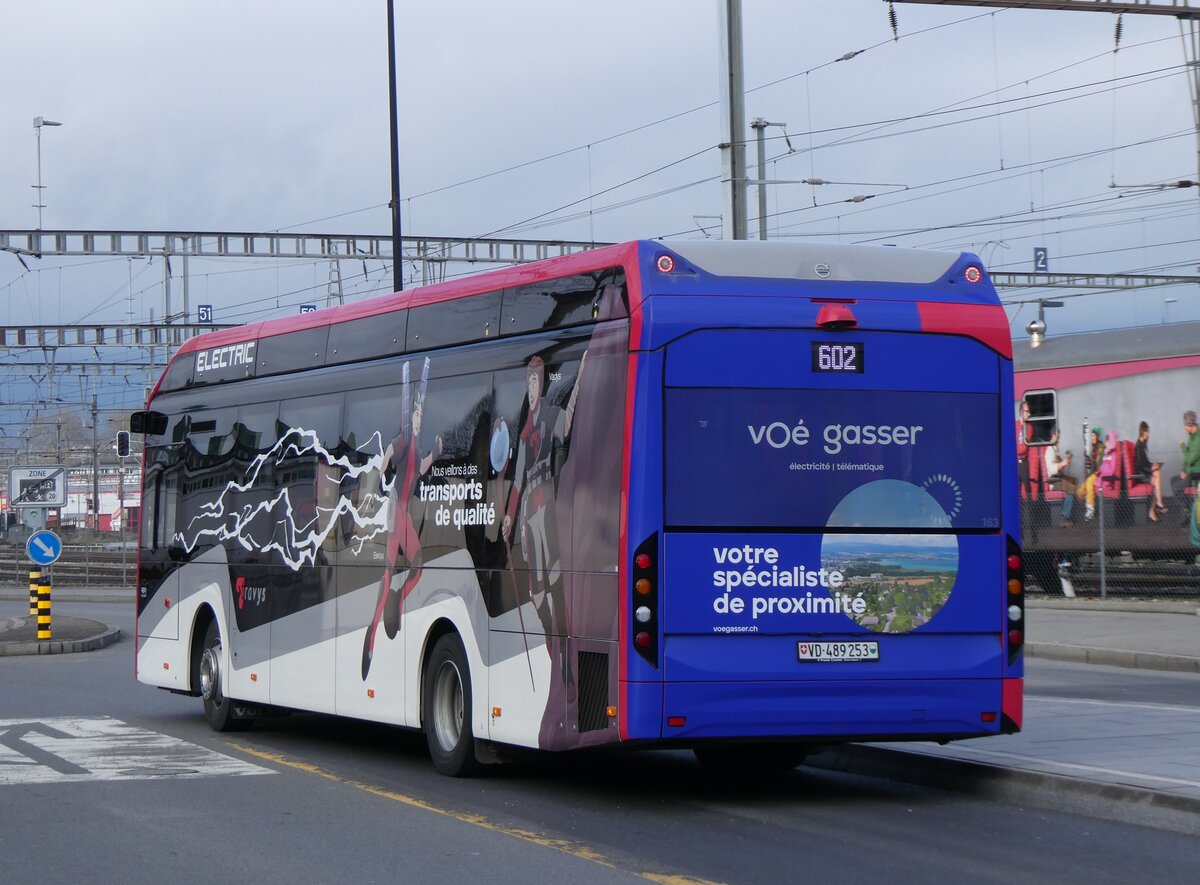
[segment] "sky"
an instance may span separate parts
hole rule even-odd
[[[1168,16],[1126,15],[1117,52],[1112,14],[985,9],[896,3],[897,40],[881,0],[743,0],[746,116],[787,125],[768,127],[766,179],[826,179],[826,185],[781,183],[768,186],[768,237],[793,242],[879,243],[977,252],[993,270],[1031,271],[1035,246],[1047,248],[1053,272],[1197,275],[1200,261],[1200,188],[1153,188],[1164,182],[1200,179],[1194,118],[1179,24]],[[74,0],[0,0],[0,231],[36,228],[37,115],[64,125],[41,130],[44,230],[269,231],[391,235],[386,8],[385,0],[125,0],[103,4]],[[720,237],[719,0],[509,0],[395,0],[403,232],[412,235],[613,241]],[[163,259],[24,259],[0,252],[0,324],[148,322],[163,312]],[[329,262],[224,258],[189,262],[191,302],[213,304],[217,322],[243,322],[296,313],[300,303],[325,303],[330,276]],[[1189,285],[1118,292],[1002,290],[1016,337],[1022,337],[1039,295],[1065,301],[1045,315],[1051,335],[1200,318],[1200,291]],[[145,379],[84,377],[58,382],[59,399],[96,392],[108,407],[136,407]],[[346,301],[390,292],[390,270],[377,261],[344,261],[339,267]],[[33,376],[29,402],[45,395],[47,382]],[[420,280],[421,270],[409,262],[405,280]],[[170,268],[178,300],[180,262]],[[448,275],[478,270],[451,264]]]

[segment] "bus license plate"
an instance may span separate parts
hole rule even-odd
[[[879,660],[878,641],[832,642],[820,642],[800,641],[798,645],[798,659],[802,662],[855,662]]]

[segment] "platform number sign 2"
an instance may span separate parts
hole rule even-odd
[[[1035,272],[1048,272],[1048,248],[1043,246],[1034,247],[1034,268]]]

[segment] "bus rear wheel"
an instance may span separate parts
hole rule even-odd
[[[424,678],[422,722],[432,762],[439,773],[453,777],[468,776],[478,770],[471,718],[472,688],[465,650],[457,634],[450,633],[437,640],[430,655]]]
[[[235,718],[232,701],[225,696],[225,682],[222,670],[223,647],[218,623],[214,620],[208,624],[199,659],[199,685],[206,719],[213,730],[220,732],[247,730],[253,723],[253,718]]]

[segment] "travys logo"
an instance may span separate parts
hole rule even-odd
[[[871,445],[883,445],[912,446],[917,444],[918,435],[925,429],[923,425],[899,424],[828,424],[823,428],[822,435],[824,452],[837,455],[846,446]],[[758,446],[765,444],[776,449],[783,449],[791,445],[802,447],[809,444],[811,432],[801,417],[795,424],[782,421],[774,421],[768,424],[747,425],[752,444]]]
[[[248,586],[244,577],[237,577],[235,584],[235,591],[237,598],[236,606],[240,611],[248,604],[255,606],[261,605],[265,602],[266,590],[265,586]]]

